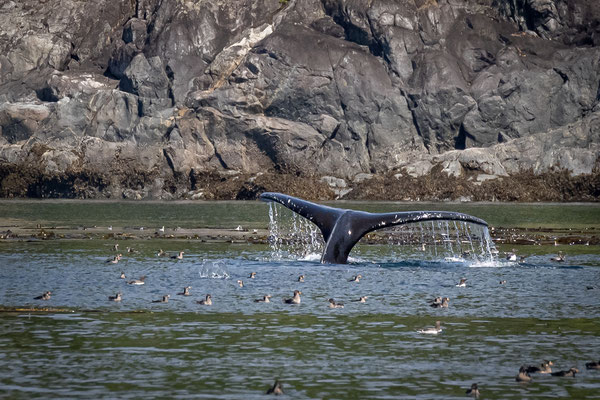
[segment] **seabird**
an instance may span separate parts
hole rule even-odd
[[[437,297],[430,305],[431,307],[438,308],[448,308],[450,299],[448,297],[440,298],[442,297]]]
[[[122,271],[120,275],[120,279],[126,279],[125,273]]]
[[[164,233],[165,232],[165,228],[163,225],[162,227],[158,229],[158,231]]]
[[[184,251],[180,251],[178,255],[174,255],[169,258],[174,259],[182,260],[183,258]]]
[[[118,251],[119,244],[117,243],[118,244],[114,244],[113,249],[114,251]]]
[[[480,395],[480,393],[478,389],[478,385],[477,383],[473,383],[471,386],[471,388],[466,390],[466,394],[473,397],[479,397]]]
[[[298,278],[298,282],[305,282],[305,277],[304,275],[300,275]]]
[[[507,284],[506,283],[507,281],[506,280],[502,280],[498,283],[501,285]]]
[[[596,362],[590,362],[585,364],[587,369],[600,369],[600,361]]]
[[[269,295],[266,295],[259,299],[255,299],[254,302],[259,302],[270,303],[270,298],[273,296]]]
[[[437,334],[442,332],[441,322],[436,320],[435,327],[431,327],[423,329],[417,331],[418,333],[427,334]]]
[[[106,260],[106,263],[110,263],[115,264],[119,262],[119,257],[120,256],[116,255],[111,259]]]
[[[360,279],[363,277],[361,276],[363,275],[359,274],[354,276],[348,281],[351,282],[360,282]]]
[[[123,293],[119,292],[114,296],[108,296],[108,299],[112,301],[119,302],[122,300],[122,294]]]
[[[300,294],[302,294],[302,292],[298,290],[294,290],[294,294],[293,298],[288,298],[284,299],[284,302],[287,304],[300,304],[301,302]]]
[[[244,284],[242,280],[237,280],[238,285],[240,288],[245,286],[244,285]]]
[[[512,249],[512,252],[507,253],[506,259],[509,261],[517,261],[516,249]]]
[[[189,296],[190,294],[189,288],[190,290],[191,288],[191,286],[187,286],[183,288],[183,292],[177,293],[177,295]]]
[[[145,274],[143,277],[142,275],[139,279],[135,279],[127,282],[128,284],[135,285],[143,285],[146,283],[144,282],[146,277]]]
[[[568,371],[564,371],[566,370],[551,373],[552,376],[571,377],[575,377],[575,374],[580,372],[579,371],[577,368],[572,367]]]
[[[332,298],[331,298],[327,301],[329,301],[329,308],[344,308],[344,307],[343,303],[339,303],[337,302]]]
[[[530,373],[527,373],[525,366],[521,366],[519,370],[519,372],[515,379],[518,382],[530,382],[532,379],[529,374]]]
[[[256,272],[251,272],[249,276],[250,279],[254,279],[256,275]]]
[[[366,303],[366,298],[367,300],[368,296],[361,296],[360,298],[355,300],[352,300],[350,301],[355,302]]]
[[[158,257],[162,257],[168,255],[161,249],[160,248],[157,254]]]
[[[210,294],[207,294],[204,300],[197,301],[196,303],[201,305],[205,305],[209,306],[212,305],[212,298]]]
[[[533,373],[550,373],[552,372],[551,367],[553,364],[553,362],[548,360],[544,360],[540,365],[539,367],[535,366],[529,366],[526,368],[526,372],[530,374]]]
[[[284,394],[282,387],[282,384],[278,381],[280,380],[276,380],[273,386],[267,390],[266,394],[280,395]]]
[[[162,299],[158,300],[154,300],[151,302],[156,303],[167,303],[170,297],[171,296],[167,294],[167,295],[162,296]]]
[[[34,299],[39,300],[49,300],[51,297],[52,292],[50,291],[46,291],[41,295],[34,298]]]
[[[563,252],[561,251],[559,251],[557,256],[550,259],[551,261],[560,262],[564,262],[565,260],[565,256]]]
[[[459,283],[455,286],[458,287],[466,287],[466,283],[467,279],[465,278],[461,278]]]

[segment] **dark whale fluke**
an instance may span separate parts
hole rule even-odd
[[[414,211],[408,212],[374,213],[329,207],[279,193],[266,192],[260,195],[260,199],[267,202],[271,201],[279,203],[309,220],[317,225],[321,231],[325,242],[325,247],[320,263],[330,263],[345,264],[352,247],[366,234],[374,230],[415,222],[435,220],[455,220],[468,222],[485,226],[489,225],[483,220],[463,213],[440,211]]]

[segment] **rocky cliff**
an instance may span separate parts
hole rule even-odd
[[[600,196],[600,12],[596,0],[137,0],[123,1],[47,0],[7,0],[0,5],[0,196],[111,198],[253,198],[260,190],[277,190],[312,198],[469,199],[538,200],[597,200]],[[548,196],[535,195],[557,178],[556,191]],[[530,181],[540,181],[524,196],[518,195]],[[437,190],[422,191],[432,179]]]

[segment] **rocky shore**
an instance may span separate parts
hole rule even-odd
[[[262,191],[278,191],[310,199],[513,201],[598,201],[600,193],[600,11],[595,0],[407,0],[282,0],[188,1],[136,0],[122,3],[24,0],[4,2],[0,7],[0,197],[128,199],[253,199]]]

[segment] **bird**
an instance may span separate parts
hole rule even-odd
[[[600,369],[600,361],[596,362],[590,362],[585,364],[587,369]]]
[[[138,251],[133,248],[129,247],[126,248],[128,253],[138,253]]]
[[[157,251],[157,256],[159,257],[163,257],[167,255],[162,249],[159,249],[158,253]]]
[[[180,251],[178,255],[173,255],[169,258],[173,259],[182,260],[183,258],[184,251]]]
[[[556,372],[551,373],[552,376],[571,377],[575,377],[575,373],[579,373],[579,369],[573,367],[566,371],[564,370]]]
[[[284,299],[284,303],[289,304],[300,304],[301,302],[300,294],[302,294],[302,292],[298,290],[294,290],[294,294],[293,298],[288,298]]]
[[[301,282],[305,282],[305,276],[303,275],[301,275],[299,276],[297,281],[303,283]]]
[[[165,228],[163,225],[162,227],[158,229],[159,232],[164,233],[165,232]]]
[[[177,295],[189,296],[190,294],[189,288],[190,290],[191,288],[191,286],[187,286],[183,288],[183,292],[177,293]]]
[[[197,301],[196,303],[201,305],[205,305],[209,306],[212,305],[212,296],[209,294],[207,294],[204,300]]]
[[[368,296],[362,296],[358,299],[352,300],[352,302],[355,302],[366,303],[366,298],[367,300]]]
[[[124,272],[122,271],[121,270],[120,279],[126,279],[126,276]]]
[[[237,283],[240,288],[244,287],[244,284],[242,280],[237,280]]]
[[[360,279],[363,277],[361,276],[363,275],[359,274],[354,276],[348,281],[351,282],[360,282]]]
[[[119,244],[118,243],[113,245],[113,249],[114,251],[118,251]]]
[[[344,308],[344,307],[343,303],[339,303],[337,302],[332,298],[331,298],[327,301],[329,301],[329,308]]]
[[[258,303],[259,302],[270,303],[270,298],[273,296],[269,295],[264,295],[262,298],[256,299],[253,301]]]
[[[135,285],[143,285],[145,284],[145,280],[146,276],[144,276],[146,275],[142,276],[138,279],[135,279],[127,282],[128,284]]]
[[[512,251],[508,253],[507,254],[506,259],[509,261],[517,261],[516,249],[512,249]]]
[[[448,297],[440,298],[442,297],[437,297],[430,305],[431,307],[438,308],[448,308],[450,299]]]
[[[116,255],[111,259],[107,259],[106,262],[106,263],[110,263],[115,264],[119,262],[119,257],[120,256]]]
[[[256,272],[251,272],[249,276],[250,279],[254,279],[256,275]]]
[[[502,280],[498,283],[501,285],[507,284],[506,283],[507,281],[506,280]]]
[[[455,286],[458,287],[466,287],[466,283],[467,279],[465,278],[461,278],[459,283]]]
[[[550,259],[551,261],[560,262],[564,262],[565,260],[565,256],[563,252],[561,251],[559,251],[557,256],[553,257]]]
[[[122,294],[123,293],[119,292],[114,296],[108,296],[108,299],[115,302],[120,302],[122,299]]]
[[[473,397],[477,397],[476,398],[480,396],[480,394],[477,383],[473,383],[471,386],[471,388],[466,390],[466,394]]]
[[[521,366],[519,370],[519,372],[515,379],[518,382],[529,382],[533,379],[531,377],[528,372],[527,374],[526,368],[525,366]]]
[[[427,334],[437,334],[442,332],[441,322],[436,320],[435,327],[431,327],[423,329],[417,331],[418,333]]]
[[[167,303],[170,297],[171,296],[167,294],[167,295],[162,296],[162,299],[158,300],[154,300],[151,302],[156,303]]]
[[[50,291],[46,291],[41,295],[34,298],[34,299],[39,300],[49,300],[51,297],[52,292]]]
[[[272,387],[267,390],[266,394],[280,395],[284,394],[283,390],[282,385],[279,381],[280,380],[276,380]]]
[[[548,360],[544,360],[540,365],[539,367],[535,366],[530,366],[526,367],[526,372],[530,374],[533,373],[550,373],[552,372],[551,367],[553,364],[553,362]]]

